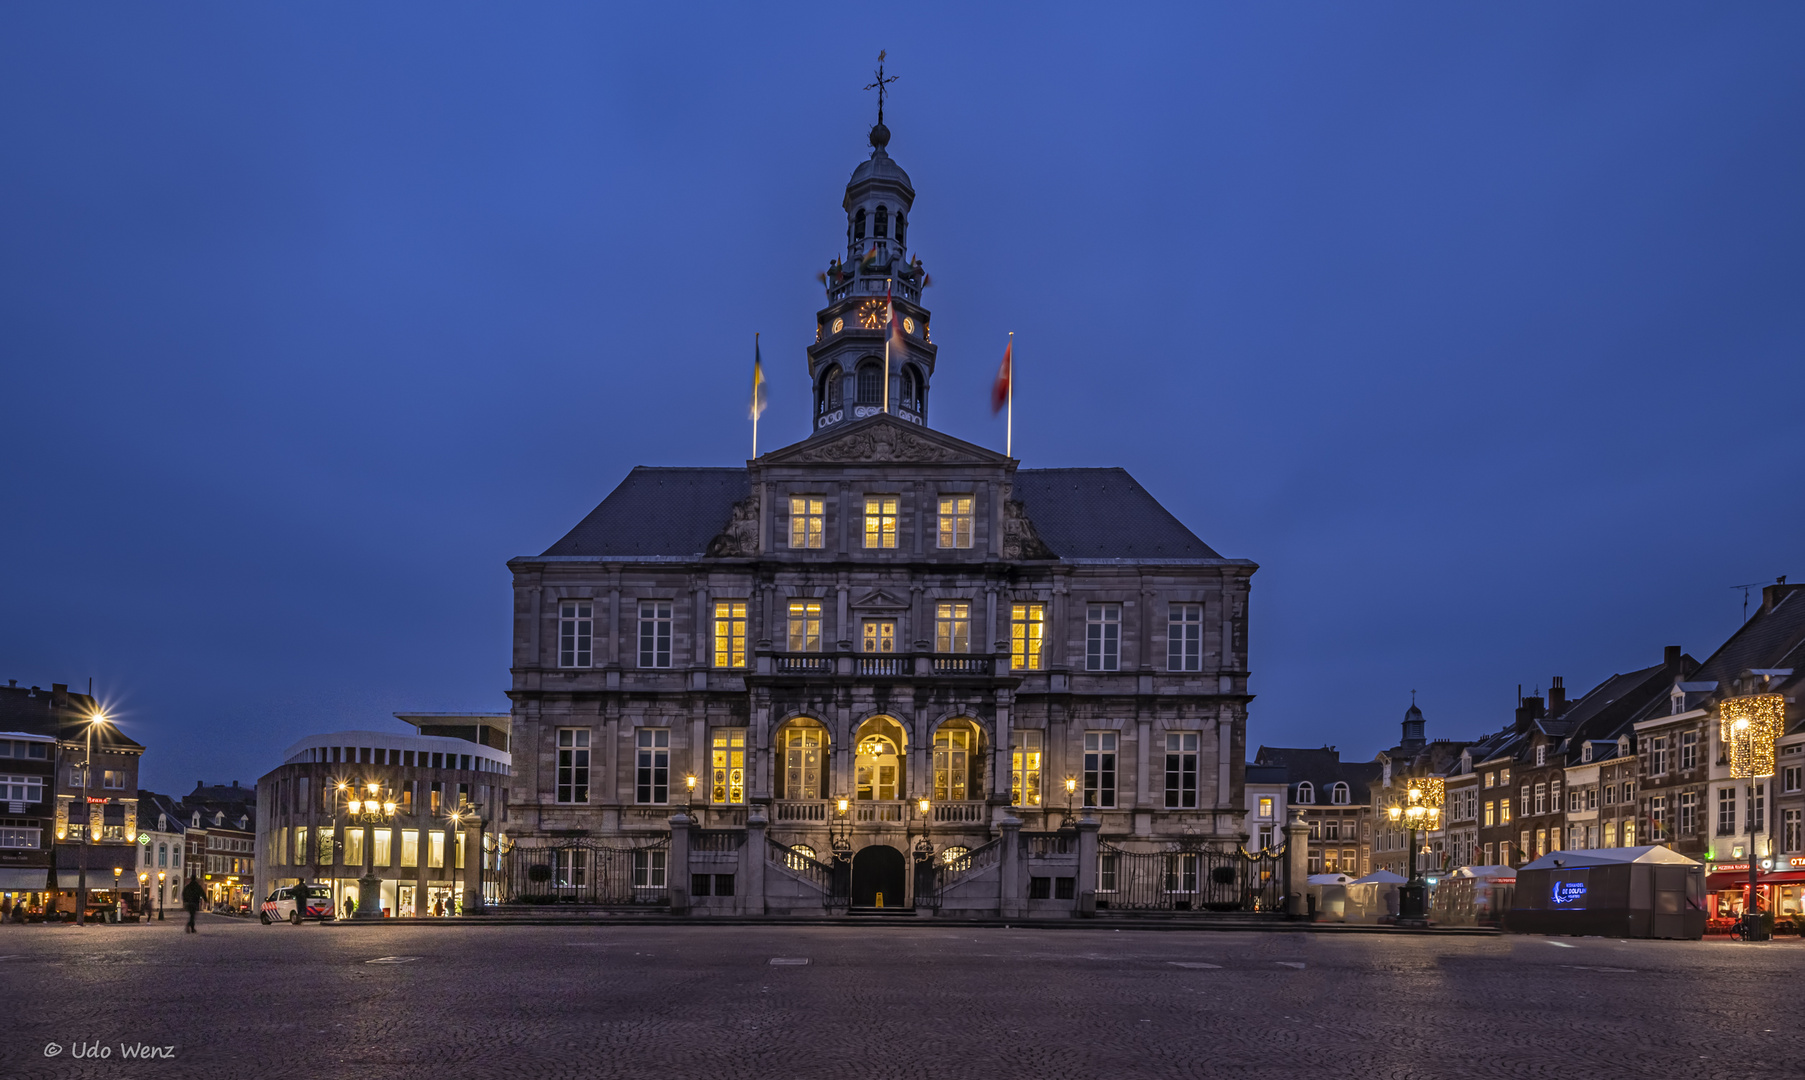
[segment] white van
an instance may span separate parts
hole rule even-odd
[[[297,886],[275,889],[261,905],[260,920],[265,926],[277,921],[286,921],[298,927],[305,918],[323,922],[333,920],[335,913],[330,891],[325,885]]]

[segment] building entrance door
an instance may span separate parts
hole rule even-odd
[[[906,861],[902,852],[886,845],[876,844],[862,849],[855,854],[852,861],[852,905],[858,907],[906,907],[905,886]]]

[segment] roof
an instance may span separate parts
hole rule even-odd
[[[1039,538],[1061,559],[1216,560],[1223,558],[1194,534],[1121,468],[1019,469],[1014,476],[1014,497],[1022,502]],[[735,504],[751,494],[746,468],[671,468],[638,466],[574,528],[544,552],[542,557],[700,558],[729,523]]]
[[[1042,540],[1062,559],[1221,559],[1220,555],[1204,543],[1121,468],[1018,469],[1013,489]]]
[[[654,556],[699,557],[727,524],[734,504],[751,493],[746,468],[669,468],[638,466],[573,529],[544,552],[544,556]]]
[[[1584,849],[1553,852],[1521,867],[1519,871],[1550,869],[1566,869],[1605,865],[1616,865],[1630,863],[1702,866],[1703,864],[1660,845],[1622,848]]]
[[[1286,784],[1288,780],[1288,773],[1286,767],[1279,765],[1268,765],[1250,764],[1245,767],[1244,783],[1249,784]]]
[[[1334,782],[1346,782],[1350,789],[1350,805],[1364,805],[1370,802],[1371,787],[1379,778],[1382,769],[1378,762],[1344,762],[1335,748],[1279,748],[1260,746],[1254,764],[1285,767],[1293,796],[1298,783],[1310,782],[1319,793],[1313,805],[1329,805],[1327,791]]]
[[[912,203],[914,192],[909,176],[904,169],[890,158],[885,149],[879,147],[874,149],[869,159],[856,166],[847,184],[848,189],[869,181],[886,181],[906,189]]]
[[[1720,692],[1732,693],[1731,687],[1748,670],[1788,666],[1784,662],[1805,652],[1805,596],[1797,586],[1783,589],[1770,586],[1778,592],[1770,609],[1766,603],[1691,675],[1693,681],[1716,681]],[[1784,684],[1788,679],[1782,678],[1774,681],[1774,687]]]

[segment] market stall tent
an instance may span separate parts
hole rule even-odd
[[[1661,846],[1555,851],[1518,869],[1514,900],[1505,924],[1507,929],[1518,932],[1653,938],[1701,938],[1706,927],[1704,865]]]

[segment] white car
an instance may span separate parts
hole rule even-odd
[[[336,918],[330,890],[323,885],[297,886],[275,889],[261,905],[260,918],[264,926],[280,920],[299,926],[305,918],[325,922]]]

